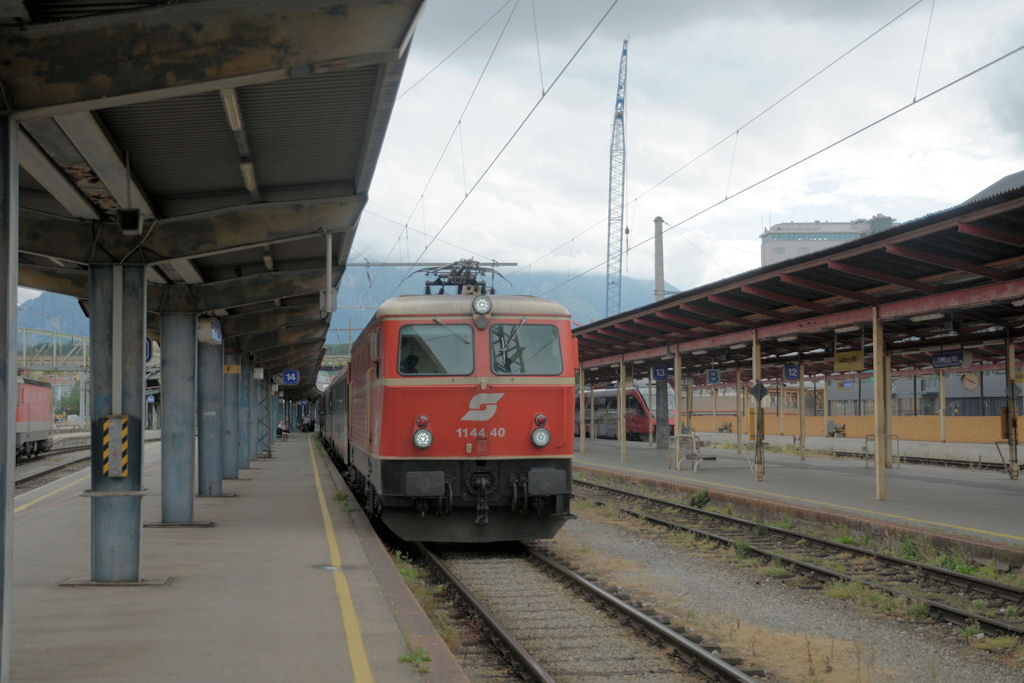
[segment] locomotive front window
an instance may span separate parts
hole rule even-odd
[[[527,325],[524,319],[517,323],[495,323],[490,326],[490,354],[492,371],[496,374],[556,375],[562,373],[562,362],[558,331],[554,325]]]
[[[403,375],[467,375],[473,372],[473,356],[472,331],[470,325],[458,324],[446,324],[439,321],[432,325],[406,325],[401,328],[399,336],[399,372]]]

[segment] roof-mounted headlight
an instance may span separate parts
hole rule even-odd
[[[472,308],[475,313],[479,315],[486,315],[490,313],[492,309],[492,303],[489,297],[482,294],[475,297],[472,302]]]

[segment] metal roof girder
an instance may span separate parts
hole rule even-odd
[[[226,339],[249,334],[278,330],[309,322],[310,319],[319,316],[319,305],[309,305],[307,306],[296,306],[278,307],[261,311],[229,315],[220,319],[223,334]]]
[[[150,285],[148,296],[148,310],[162,312],[185,312],[206,313],[211,311],[267,302],[279,298],[318,293],[323,283],[324,268],[292,271],[278,271],[238,277],[233,279],[194,285]]]
[[[800,276],[786,273],[782,273],[779,277],[782,282],[811,291],[819,291],[871,305],[879,303],[879,299],[869,295],[849,290],[823,283],[815,282]]]
[[[1017,232],[1009,232],[982,226],[963,221],[959,221],[956,225],[958,232],[987,240],[1019,247],[1024,247],[1024,234]]]
[[[784,313],[771,309],[766,309],[737,301],[721,295],[709,295],[707,298],[715,304],[749,312],[781,320],[792,321],[799,318],[791,314]],[[756,327],[748,321],[751,328]]]
[[[885,284],[895,285],[927,293],[933,293],[938,290],[933,285],[865,268],[860,266],[856,266],[839,261],[831,260],[826,263],[831,269]]]
[[[901,245],[886,245],[885,251],[896,256],[943,267],[972,273],[995,280],[1006,280],[1012,278],[1010,274],[989,267],[968,263],[955,259],[922,251]]]
[[[684,325],[708,330],[713,333],[723,331],[723,328],[718,324],[712,321],[705,321],[688,316],[684,316],[664,310],[658,310],[653,313],[657,317]],[[680,331],[685,332],[685,329]]]
[[[739,288],[744,293],[771,301],[776,301],[819,313],[826,313],[832,310],[828,307],[811,301],[807,301],[784,294],[769,291],[756,286],[748,285],[743,285]]]

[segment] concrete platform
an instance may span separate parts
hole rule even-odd
[[[225,480],[224,489],[235,497],[196,498],[194,520],[214,522],[213,527],[144,527],[141,585],[115,586],[66,585],[90,575],[90,501],[79,494],[88,487],[88,474],[80,473],[19,496],[15,499],[11,681],[363,681],[466,680],[411,595],[361,512],[334,498],[339,490],[347,492],[309,436],[295,434],[289,441],[274,443],[274,458],[258,460],[236,480]],[[145,447],[143,523],[160,522],[159,443]],[[398,659],[411,648],[422,648],[431,657],[426,675]]]
[[[579,451],[578,438],[574,466],[578,469],[588,467],[649,476],[691,486],[717,490],[830,512],[837,515],[873,519],[882,523],[928,530],[934,533],[1008,547],[1015,552],[1024,554],[1024,479],[1012,481],[1005,472],[910,464],[887,469],[887,500],[877,501],[874,462],[853,458],[808,457],[803,461],[796,455],[765,453],[765,480],[756,483],[753,471],[753,454],[737,454],[736,449],[702,448],[701,454],[716,459],[702,461],[699,471],[692,471],[685,460],[678,471],[670,467],[670,452],[653,448],[645,442],[628,442],[626,462],[621,461],[618,441],[588,438],[583,455]]]

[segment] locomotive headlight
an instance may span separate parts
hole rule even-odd
[[[492,303],[489,297],[485,295],[479,295],[472,300],[472,308],[474,312],[480,315],[486,315],[492,311]]]
[[[426,429],[417,429],[413,435],[413,444],[418,448],[425,449],[431,446],[433,438],[431,432]]]
[[[541,427],[534,430],[531,434],[531,440],[534,445],[539,448],[543,448],[550,443],[551,437],[550,432],[545,428]]]

